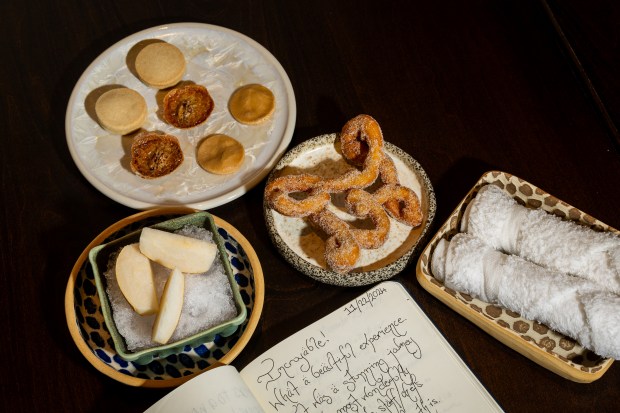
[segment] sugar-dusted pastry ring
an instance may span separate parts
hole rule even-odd
[[[358,115],[345,124],[340,134],[341,150],[345,158],[353,164],[361,166],[361,170],[353,170],[340,177],[325,180],[320,183],[319,188],[328,192],[342,192],[354,188],[364,188],[374,183],[379,175],[380,167],[384,157],[383,153],[384,142],[382,132],[375,119],[367,115]]]
[[[369,218],[374,225],[374,229],[366,229],[352,228],[351,232],[361,248],[368,249],[374,249],[378,248],[384,244],[388,237],[390,229],[390,221],[388,216],[382,205],[375,200],[373,196],[364,190],[358,189],[352,189],[347,194],[345,198],[345,205],[349,213],[359,218]]]
[[[318,212],[324,208],[331,199],[329,194],[325,192],[315,190],[317,183],[321,181],[321,177],[309,174],[302,174],[298,175],[288,175],[279,177],[270,182],[265,189],[265,197],[269,206],[283,215],[294,217],[304,217]],[[293,193],[300,193],[304,192],[308,195],[303,199],[294,199],[289,195]]]
[[[385,154],[381,163],[379,173],[381,181],[384,185],[387,184],[399,184],[398,173],[395,165],[389,154]],[[400,210],[400,203],[398,199],[388,199],[382,204],[386,210],[391,211],[395,214]]]
[[[396,220],[409,226],[416,227],[420,225],[423,218],[423,214],[418,196],[412,189],[398,184],[388,184],[382,186],[373,194],[373,198],[380,204],[384,206],[389,215]]]
[[[325,251],[324,256],[329,267],[333,270],[339,273],[344,273],[348,272],[354,268],[359,258],[360,252],[360,247],[349,228],[348,224],[339,218],[332,212],[326,208],[318,212],[307,216],[311,224],[319,228],[328,235],[325,245]]]
[[[342,155],[351,164],[359,166],[363,165],[372,149],[372,146],[379,144],[381,153],[383,148],[383,135],[380,127],[377,121],[369,115],[361,114],[348,121],[343,127],[340,134],[340,142]]]

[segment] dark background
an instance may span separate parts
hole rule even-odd
[[[614,1],[475,0],[466,2],[434,1],[182,1],[8,1],[0,5],[3,23],[0,29],[0,161],[2,186],[0,300],[0,404],[7,411],[143,411],[168,391],[127,387],[98,372],[80,355],[67,330],[63,306],[64,291],[71,268],[86,245],[109,225],[136,212],[103,196],[83,178],[70,156],[65,140],[64,117],[69,95],[82,72],[101,52],[122,38],[146,28],[173,22],[202,22],[226,27],[247,35],[266,47],[280,62],[290,77],[297,99],[297,121],[291,147],[314,136],[338,131],[348,119],[365,112],[380,122],[386,139],[407,151],[424,167],[436,191],[438,210],[433,229],[438,228],[484,171],[498,169],[518,176],[614,227],[619,228],[620,141],[618,130],[620,119],[620,6]],[[416,282],[413,264],[397,276],[506,412],[557,411],[615,411],[620,399],[620,368],[614,364],[600,380],[590,384],[576,384],[551,373],[490,337],[427,293]],[[252,244],[265,270],[266,294],[262,319],[249,345],[233,364],[240,368],[269,347],[364,291],[323,285],[304,276],[288,265],[269,241],[261,211],[264,181],[239,199],[210,211],[235,226]]]

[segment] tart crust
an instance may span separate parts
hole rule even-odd
[[[186,129],[196,126],[206,121],[214,108],[214,103],[207,89],[203,86],[195,84],[191,84],[182,87],[174,88],[165,95],[163,102],[163,117],[166,122],[178,128]]]
[[[134,138],[131,148],[131,170],[137,175],[143,178],[149,179],[161,177],[169,174],[179,167],[184,160],[184,156],[178,140],[175,136],[151,132],[142,132]]]
[[[254,125],[262,123],[271,116],[275,108],[275,98],[271,90],[260,84],[249,84],[239,88],[233,92],[229,100],[228,108],[231,114],[238,122],[245,124]]]
[[[215,134],[208,137],[201,142],[197,150],[197,161],[202,168],[211,173],[221,175],[234,173],[240,169],[245,157],[245,151],[243,145],[233,138],[223,134]]]

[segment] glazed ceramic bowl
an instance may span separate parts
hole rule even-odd
[[[362,250],[357,267],[347,274],[340,274],[329,269],[324,259],[325,237],[317,231],[313,230],[304,219],[284,216],[273,210],[264,202],[264,215],[270,238],[285,260],[302,273],[318,281],[332,285],[353,287],[366,285],[386,280],[393,277],[404,269],[420,251],[436,213],[436,201],[432,185],[422,166],[406,152],[388,142],[384,142],[385,151],[392,159],[396,166],[400,183],[414,190],[420,200],[424,219],[419,227],[412,228],[391,219],[390,235],[384,245],[377,249]],[[280,176],[292,174],[308,173],[328,178],[340,176],[352,168],[341,155],[338,135],[334,133],[319,136],[306,141],[287,152],[268,177],[268,183]],[[343,194],[332,194],[332,202],[330,206],[341,217],[346,220],[355,218],[346,214],[343,205]]]
[[[230,364],[247,345],[256,329],[262,313],[265,290],[263,272],[257,255],[249,241],[232,225],[216,216],[212,217],[225,249],[248,316],[235,332],[227,337],[217,335],[210,341],[205,341],[195,346],[187,346],[177,353],[142,364],[125,360],[117,353],[108,328],[103,318],[102,305],[95,283],[92,267],[88,258],[90,250],[99,245],[107,243],[147,226],[153,226],[165,221],[195,213],[195,209],[183,207],[168,207],[148,210],[131,215],[109,226],[96,236],[84,249],[77,259],[67,282],[65,294],[65,314],[69,332],[78,350],[95,369],[113,380],[133,387],[166,388],[178,386],[195,376],[220,365]]]
[[[135,351],[129,350],[126,341],[116,326],[114,315],[115,308],[110,299],[107,290],[108,281],[104,275],[113,257],[122,247],[139,241],[141,229],[113,241],[94,247],[89,254],[89,259],[92,267],[98,294],[101,300],[103,317],[111,335],[117,354],[126,361],[134,361],[140,364],[148,363],[154,358],[163,358],[181,351],[186,346],[194,347],[202,343],[211,341],[218,335],[224,337],[232,335],[245,320],[247,313],[237,285],[233,277],[232,269],[221,238],[211,216],[208,212],[199,212],[165,221],[151,226],[151,228],[172,232],[179,230],[188,225],[192,225],[203,228],[212,233],[213,239],[218,249],[218,257],[222,264],[232,291],[233,300],[236,310],[236,316],[219,324],[180,340]]]

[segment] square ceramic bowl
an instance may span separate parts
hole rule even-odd
[[[101,299],[101,306],[105,322],[108,328],[118,355],[125,360],[135,362],[139,364],[145,364],[155,358],[163,358],[169,355],[178,353],[186,346],[195,346],[205,342],[212,341],[216,335],[227,337],[233,334],[245,320],[247,316],[247,311],[239,291],[238,285],[234,282],[233,273],[222,242],[211,215],[205,211],[176,218],[153,225],[152,228],[173,232],[189,225],[194,225],[205,229],[211,232],[218,249],[218,256],[226,273],[233,295],[233,299],[237,314],[234,318],[180,340],[166,344],[135,351],[128,350],[125,340],[118,330],[113,317],[113,309],[107,291],[107,281],[105,276],[111,256],[116,253],[124,246],[139,241],[141,230],[136,231],[108,243],[92,248],[88,255],[93,269],[96,286],[98,294]]]
[[[450,240],[459,230],[462,218],[467,206],[482,187],[489,184],[497,186],[521,204],[531,208],[538,208],[567,220],[571,220],[599,231],[608,231],[618,234],[618,231],[528,182],[508,173],[497,171],[491,171],[484,174],[459,204],[424,249],[418,261],[416,271],[417,278],[421,286],[448,306],[506,345],[551,371],[565,378],[576,382],[587,383],[600,378],[613,363],[613,359],[603,358],[583,347],[572,339],[556,332],[544,325],[524,318],[518,314],[493,304],[485,302],[460,292],[449,289],[434,277],[431,268],[432,255],[438,243],[443,238]]]

